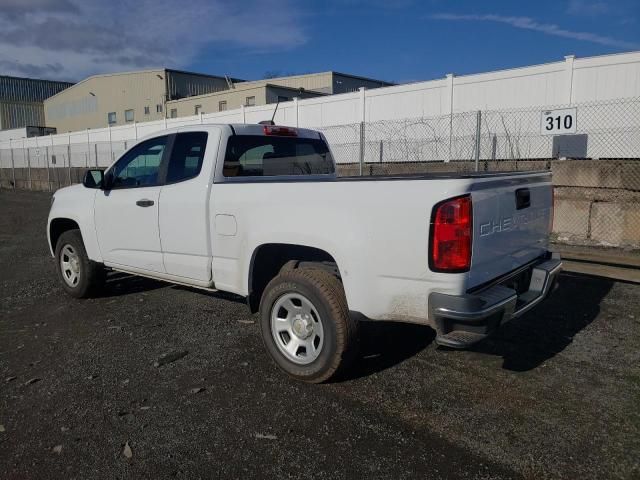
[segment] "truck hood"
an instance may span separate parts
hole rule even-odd
[[[61,188],[55,191],[53,196],[57,199],[64,197],[81,195],[81,191],[87,190],[82,184],[75,184],[70,186]]]

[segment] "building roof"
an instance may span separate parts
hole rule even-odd
[[[222,90],[199,95],[180,98],[167,101],[167,104],[187,100],[195,100],[207,97],[229,94],[235,92],[241,92],[261,88],[266,88],[271,87],[283,90],[287,90],[296,93],[301,91],[319,96],[324,96],[329,94],[299,87],[291,87],[268,83],[261,84],[257,82],[242,82],[235,85],[233,89]]]
[[[293,88],[270,83],[274,81],[304,78],[322,75],[335,75],[374,82],[377,82],[384,86],[391,86],[396,84],[376,79],[333,71],[327,71],[289,76],[284,76],[258,80],[253,80],[249,81],[232,77],[208,74],[165,68],[157,68],[155,69],[149,69],[134,71],[108,73],[92,75],[75,84],[80,85],[94,79],[125,75],[133,75],[146,73],[171,72],[202,77],[214,78],[224,80],[229,79],[236,86],[256,87],[264,85],[268,85],[280,88]],[[230,91],[228,90],[223,90],[219,92],[214,92],[197,96],[200,97]],[[54,98],[64,92],[60,92],[48,98]],[[320,93],[312,89],[308,89],[305,91]],[[299,90],[297,87],[292,90]],[[185,98],[195,98],[190,96]]]
[[[237,78],[224,75],[223,76],[203,73],[166,68],[164,70],[168,72],[172,72],[179,73],[196,76],[213,78],[224,79],[229,78],[233,82],[239,82],[237,83],[245,82],[245,80]]]
[[[242,82],[244,83],[254,83],[267,82],[279,80],[283,80],[294,79],[317,76],[322,75],[338,75],[340,76],[380,83],[386,86],[391,86],[396,85],[393,83],[376,79],[334,71],[326,71],[295,75],[269,78],[257,80],[250,80]]]
[[[4,75],[0,75],[0,79],[10,79],[20,81],[27,81],[42,82],[59,84],[63,84],[74,85],[74,83],[66,81],[58,80],[40,79],[38,78],[24,77]]]
[[[117,72],[108,73],[92,75],[74,84],[72,84],[73,86],[80,85],[91,80],[96,79],[116,76],[131,75],[150,73],[167,72],[171,72],[190,75],[202,77],[214,78],[222,80],[226,80],[227,77],[224,76],[207,74],[160,67],[161,68],[139,70],[135,71]],[[245,80],[229,77],[232,82],[242,83]],[[53,98],[63,92],[59,92],[59,93],[48,98]]]

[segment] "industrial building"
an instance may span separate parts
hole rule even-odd
[[[167,103],[167,116],[171,118],[194,115],[201,113],[211,113],[251,106],[271,104],[288,101],[294,98],[303,99],[326,95],[353,92],[362,87],[370,89],[394,85],[391,83],[332,71],[267,79],[255,81],[248,81],[233,84],[230,89],[220,92],[181,99]]]
[[[0,130],[20,129],[26,127],[45,127],[45,118],[43,101],[48,98],[72,86],[72,83],[67,82],[43,80],[27,78],[4,76],[0,76]]]
[[[301,99],[311,98],[326,95],[315,91],[276,85],[262,82],[246,82],[235,84],[233,89],[167,102],[168,117],[172,118],[237,109],[243,106],[250,106],[272,104],[291,100],[295,97]]]
[[[46,126],[56,128],[58,132],[64,132],[130,124],[136,122],[141,122],[235,109],[245,106],[265,105],[290,100],[295,97],[302,99],[325,95],[350,92],[362,87],[369,89],[392,85],[391,83],[332,71],[254,81],[245,81],[225,76],[216,76],[165,69],[98,75],[90,77],[45,101]]]
[[[72,87],[47,99],[44,104],[46,126],[56,128],[58,132],[62,132],[121,125],[137,122],[156,120],[165,118],[167,101],[224,90],[240,80],[227,77],[200,74],[168,69],[154,69],[142,71],[98,75],[92,76],[76,84]]]
[[[317,73],[271,78],[254,82],[246,82],[257,84],[263,82],[283,86],[295,88],[301,88],[327,94],[337,94],[353,92],[362,87],[369,89],[395,85],[392,83],[354,75],[331,71]]]

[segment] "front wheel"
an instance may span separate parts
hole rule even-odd
[[[77,298],[84,298],[88,297],[97,290],[97,288],[103,284],[105,276],[105,272],[102,265],[92,261],[88,257],[84,245],[80,231],[76,229],[64,232],[60,237],[56,245],[55,257],[57,262],[57,270],[63,289],[70,295]]]
[[[267,285],[262,297],[260,307],[262,337],[266,348],[279,367],[292,377],[309,383],[320,383],[328,380],[339,372],[347,368],[355,356],[357,344],[358,325],[354,319],[350,318],[342,283],[332,274],[319,268],[285,269]]]

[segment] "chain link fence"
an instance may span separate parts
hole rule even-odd
[[[341,176],[423,174],[438,172],[470,173],[475,172],[553,170],[555,190],[555,217],[554,230],[557,240],[572,243],[640,247],[640,97],[571,105],[544,106],[537,108],[473,111],[438,116],[378,121],[316,128],[324,133],[330,145]],[[108,166],[131,146],[135,140],[73,143],[45,147],[0,149],[0,187],[51,191],[79,181],[87,168]]]
[[[328,139],[337,162],[345,174],[380,175],[407,173],[426,173],[445,170],[454,172],[538,170],[551,168],[551,161],[569,158],[589,160],[620,159],[640,159],[640,98],[634,98],[572,105],[561,105],[524,109],[492,110],[458,113],[440,116],[380,121],[318,128]]]

